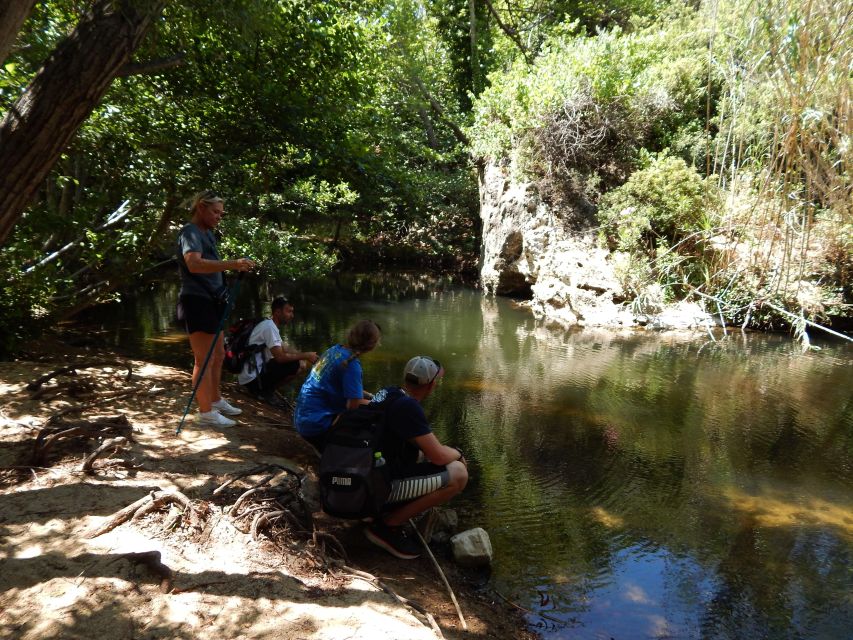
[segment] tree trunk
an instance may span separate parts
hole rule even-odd
[[[35,4],[35,0],[6,0],[0,3],[0,65],[2,65],[14,45],[18,32]]]
[[[480,74],[477,44],[478,37],[477,34],[477,21],[475,0],[468,0],[469,14],[470,59],[472,80],[472,92],[476,97],[480,92]]]
[[[55,49],[23,94],[0,121],[0,247],[4,244],[16,222],[30,202],[71,139],[107,91],[112,80],[127,63],[154,19],[165,4],[164,0],[98,0],[90,13],[83,17],[74,32]]]

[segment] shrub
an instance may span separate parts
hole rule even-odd
[[[664,154],[651,159],[647,167],[633,173],[626,183],[604,195],[598,212],[603,234],[611,246],[632,255],[642,254],[653,261],[651,274],[657,281],[668,284],[706,284],[713,272],[708,262],[713,262],[714,252],[709,242],[717,231],[719,217],[720,197],[713,179],[703,179],[696,170],[681,159]],[[636,283],[629,287],[637,290]]]
[[[682,146],[694,145],[702,116],[707,79],[696,15],[688,10],[667,15],[654,25],[636,26],[630,32],[615,28],[590,36],[570,23],[554,33],[531,68],[516,60],[510,68],[491,74],[491,85],[475,103],[475,120],[471,130],[474,154],[495,161],[507,161],[525,176],[547,178],[557,190],[577,194],[586,190],[585,179],[596,175],[602,189],[621,183],[629,175],[641,147],[657,150],[675,140]]]

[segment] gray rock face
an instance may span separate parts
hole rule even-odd
[[[491,563],[493,556],[492,546],[488,534],[481,528],[477,527],[457,534],[450,539],[452,553],[456,562],[462,566],[471,567],[487,566]]]
[[[697,329],[714,325],[713,321],[699,305],[655,309],[662,313],[636,315],[625,302],[626,295],[618,275],[618,265],[626,256],[597,246],[595,230],[588,225],[567,222],[585,219],[585,211],[554,210],[542,201],[534,183],[513,183],[506,168],[487,163],[480,175],[480,213],[483,225],[480,281],[488,293],[524,298],[535,315],[567,325],[629,327],[642,326],[658,329]]]

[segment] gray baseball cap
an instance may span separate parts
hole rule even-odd
[[[444,371],[439,361],[433,358],[426,356],[415,356],[408,361],[404,370],[404,378],[407,383],[419,385],[427,385],[443,375]]]

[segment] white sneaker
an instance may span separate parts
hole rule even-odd
[[[242,410],[232,405],[226,400],[224,398],[220,398],[220,399],[212,404],[212,409],[219,411],[222,415],[233,416],[240,415],[242,412]]]
[[[238,423],[222,415],[215,408],[209,412],[204,413],[200,412],[199,415],[198,424],[202,425],[220,427],[230,427],[235,425]]]

